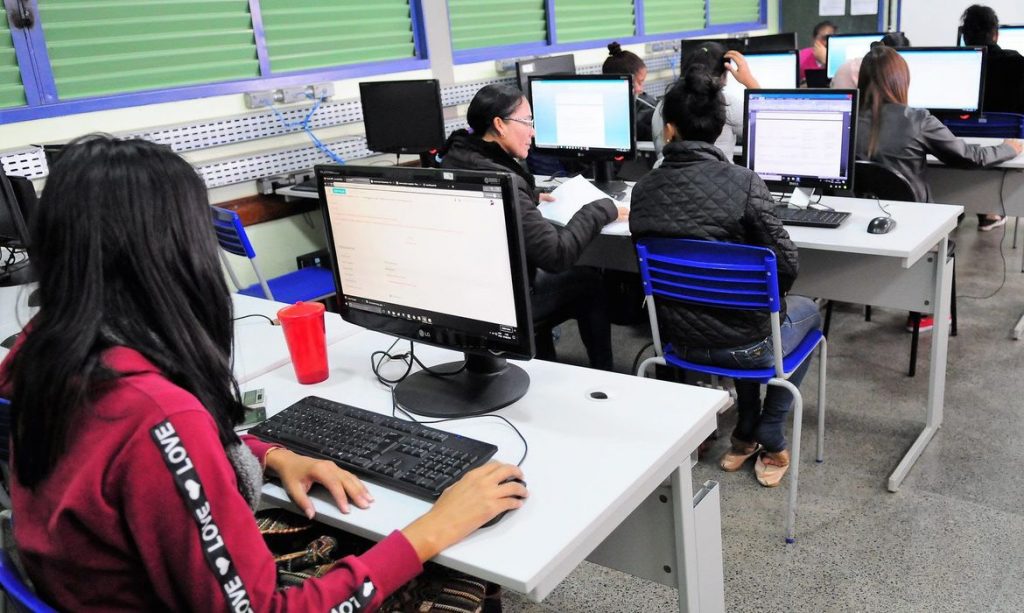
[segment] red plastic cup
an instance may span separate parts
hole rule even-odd
[[[298,382],[304,384],[312,384],[327,380],[329,373],[326,345],[325,323],[324,319],[325,305],[315,302],[300,302],[281,309],[276,313],[282,327]]]

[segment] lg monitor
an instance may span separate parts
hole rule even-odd
[[[798,51],[794,50],[780,52],[759,52],[746,54],[745,56],[752,74],[762,88],[771,89],[792,89],[797,87],[799,83],[799,62]]]
[[[622,192],[626,185],[610,181],[612,160],[633,158],[636,152],[635,113],[632,77],[628,75],[590,75],[530,77],[535,132],[534,141],[535,150],[543,154],[578,158],[594,164],[594,183],[605,192]]]
[[[420,154],[422,159],[429,161],[428,153],[441,147],[446,139],[442,102],[438,80],[420,80],[364,82],[359,83],[364,125],[368,149],[379,152],[401,154]]]
[[[728,50],[734,50],[742,53],[746,50],[745,39],[741,38],[719,38],[717,39],[683,39],[680,43],[680,59],[685,59],[688,54],[694,50],[700,48],[708,43],[717,43],[723,45]]]
[[[422,415],[445,417],[479,414],[504,407],[526,394],[530,380],[522,369],[506,362],[506,358],[530,359],[534,352],[527,270],[514,184],[510,173],[399,167],[322,165],[315,168],[342,317],[353,324],[416,342],[465,352],[464,362],[433,366],[405,377],[395,388],[396,401],[401,408]]]
[[[982,102],[984,95],[984,76],[987,49],[983,47],[915,47],[913,48],[896,48],[908,65],[910,74],[910,84],[908,94],[908,106],[927,109],[937,116],[948,116],[970,117],[979,115],[982,111]]]
[[[516,63],[516,74],[520,89],[529,100],[530,96],[529,79],[532,76],[538,76],[558,74],[565,75],[575,75],[576,71],[574,57],[571,53],[565,55],[553,56],[520,61]]]
[[[832,34],[827,41],[827,49],[826,72],[828,78],[832,80],[841,65],[852,58],[862,58],[870,51],[871,43],[879,41],[886,35],[883,31],[873,33],[841,34]]]
[[[997,44],[1003,49],[1009,49],[1024,54],[1024,25],[999,25]],[[962,31],[962,26],[957,30],[957,46],[964,46]]]
[[[815,188],[852,189],[856,138],[856,121],[858,94],[856,90],[824,90],[791,89],[787,90],[746,90],[744,108],[747,123],[744,133],[744,148],[747,166],[760,176],[770,187],[781,188],[787,186],[795,188],[789,202],[797,206],[806,206]]]
[[[745,53],[762,52],[773,52],[793,50],[797,49],[796,33],[792,32],[781,33],[768,35],[747,37],[745,47]]]

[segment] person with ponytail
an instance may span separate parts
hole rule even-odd
[[[948,166],[971,168],[991,166],[1015,157],[1021,153],[1021,141],[1014,139],[1005,140],[1002,144],[990,146],[973,145],[956,136],[927,110],[907,106],[911,76],[906,61],[891,47],[878,45],[872,48],[862,61],[859,72],[858,87],[860,94],[857,130],[857,159],[877,162],[900,173],[908,179],[919,202],[931,202],[931,193],[927,181],[927,154],[933,155]]]
[[[652,141],[652,127],[651,120],[658,102],[657,99],[644,92],[644,86],[648,71],[645,63],[639,56],[632,52],[623,50],[618,42],[612,42],[607,46],[609,53],[602,66],[602,74],[620,74],[631,75],[633,79],[633,89],[635,97],[635,110],[636,140],[641,141]]]
[[[544,320],[556,313],[570,312],[577,321],[591,367],[612,371],[613,363],[609,314],[600,273],[594,269],[575,266],[581,254],[607,223],[628,217],[628,208],[616,206],[610,198],[602,198],[586,204],[562,227],[545,219],[537,207],[539,198],[550,199],[550,195],[537,193],[534,176],[519,162],[527,157],[534,134],[532,110],[529,102],[518,88],[502,84],[491,84],[479,90],[468,107],[466,118],[470,130],[457,130],[449,138],[442,151],[442,168],[511,172],[516,190],[530,280],[532,314],[534,321]],[[554,359],[556,356],[538,355],[542,359]]]
[[[725,125],[727,112],[720,77],[707,70],[689,69],[664,97],[664,163],[639,181],[632,192],[630,230],[634,239],[649,237],[685,238],[756,245],[771,248],[777,256],[780,294],[787,293],[799,271],[798,251],[774,212],[775,204],[766,185],[752,170],[731,163],[714,143]],[[731,311],[668,303],[657,305],[661,336],[685,359],[701,363],[746,368],[771,367],[773,359],[770,319],[765,312]],[[754,472],[759,483],[767,487],[777,486],[787,471],[790,459],[785,433],[786,418],[794,398],[787,390],[770,385],[762,403],[758,383],[736,381],[738,417],[730,448],[719,461],[724,471],[738,471],[750,457],[757,456]],[[821,319],[816,305],[808,297],[786,296],[780,316],[783,352],[790,353],[811,329],[820,327]],[[810,362],[806,361],[788,380],[799,386]]]
[[[232,371],[233,313],[210,218],[206,187],[191,165],[163,145],[94,134],[68,144],[52,167],[31,227],[31,259],[38,281],[39,309],[0,368],[0,395],[11,399],[11,495],[17,551],[38,595],[59,610],[239,611],[371,609],[421,571],[424,562],[503,511],[520,506],[526,489],[502,481],[522,474],[517,467],[492,462],[470,473],[447,490],[426,515],[383,539],[362,555],[343,558],[328,574],[279,591],[275,561],[263,540],[252,511],[260,502],[263,471],[274,473],[297,507],[311,519],[316,511],[307,493],[314,484],[324,485],[343,513],[367,508],[374,500],[359,479],[330,462],[305,457],[235,432],[244,412]]]
[[[706,74],[720,82],[725,102],[725,120],[721,132],[716,137],[714,143],[723,153],[728,161],[733,161],[737,140],[743,137],[744,123],[744,88],[755,89],[761,87],[743,55],[737,51],[730,51],[718,42],[710,42],[690,50],[683,58],[680,68],[680,81],[684,80],[688,74]],[[660,103],[652,118],[652,125],[655,149],[660,154],[666,142],[663,137],[665,124]],[[729,83],[728,74],[732,74],[735,83]]]

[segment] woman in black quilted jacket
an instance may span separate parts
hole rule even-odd
[[[607,370],[613,369],[609,316],[600,275],[595,269],[574,266],[582,251],[600,232],[603,226],[629,214],[627,208],[616,206],[610,199],[604,198],[584,205],[565,226],[558,226],[545,219],[537,207],[538,199],[534,176],[518,161],[527,157],[534,133],[532,112],[529,102],[519,89],[508,85],[494,84],[483,87],[470,103],[466,116],[471,130],[458,130],[450,136],[444,148],[442,168],[511,172],[515,186],[530,276],[532,314],[534,321],[546,319],[557,313],[568,313],[576,319],[592,367]],[[537,355],[550,360],[555,356]]]
[[[774,212],[774,204],[765,183],[752,171],[730,163],[714,143],[725,122],[726,112],[721,81],[702,66],[692,66],[664,97],[665,138],[664,163],[639,181],[632,192],[630,227],[633,237],[673,237],[768,246],[777,256],[780,294],[788,291],[798,272],[798,252]],[[664,302],[657,308],[661,334],[685,360],[741,368],[762,368],[774,365],[769,320],[764,312],[719,310]],[[778,485],[789,466],[789,453],[784,429],[793,398],[788,390],[770,385],[762,404],[759,383],[736,381],[739,418],[732,437],[732,445],[719,462],[724,471],[740,470],[748,458],[756,455],[755,472],[760,483],[768,488]],[[812,299],[787,295],[781,314],[783,352],[793,350],[809,331],[820,326],[820,315]],[[810,361],[806,361],[788,380],[798,386]]]

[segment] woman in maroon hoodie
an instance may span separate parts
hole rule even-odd
[[[343,512],[373,503],[361,481],[329,462],[316,461],[233,432],[243,413],[231,369],[232,303],[220,266],[203,182],[189,165],[163,145],[92,135],[67,146],[50,173],[32,228],[31,260],[39,281],[40,308],[19,345],[0,369],[0,391],[12,400],[12,496],[17,547],[37,591],[50,603],[63,610],[256,610],[375,610],[386,596],[420,572],[424,562],[503,511],[520,506],[526,489],[505,479],[522,476],[517,467],[493,463],[476,470],[448,489],[427,514],[359,556],[350,556],[324,577],[278,592],[275,565],[250,511],[259,500],[263,469],[276,474],[299,507],[312,517],[313,507],[305,492],[316,482],[327,487]]]

